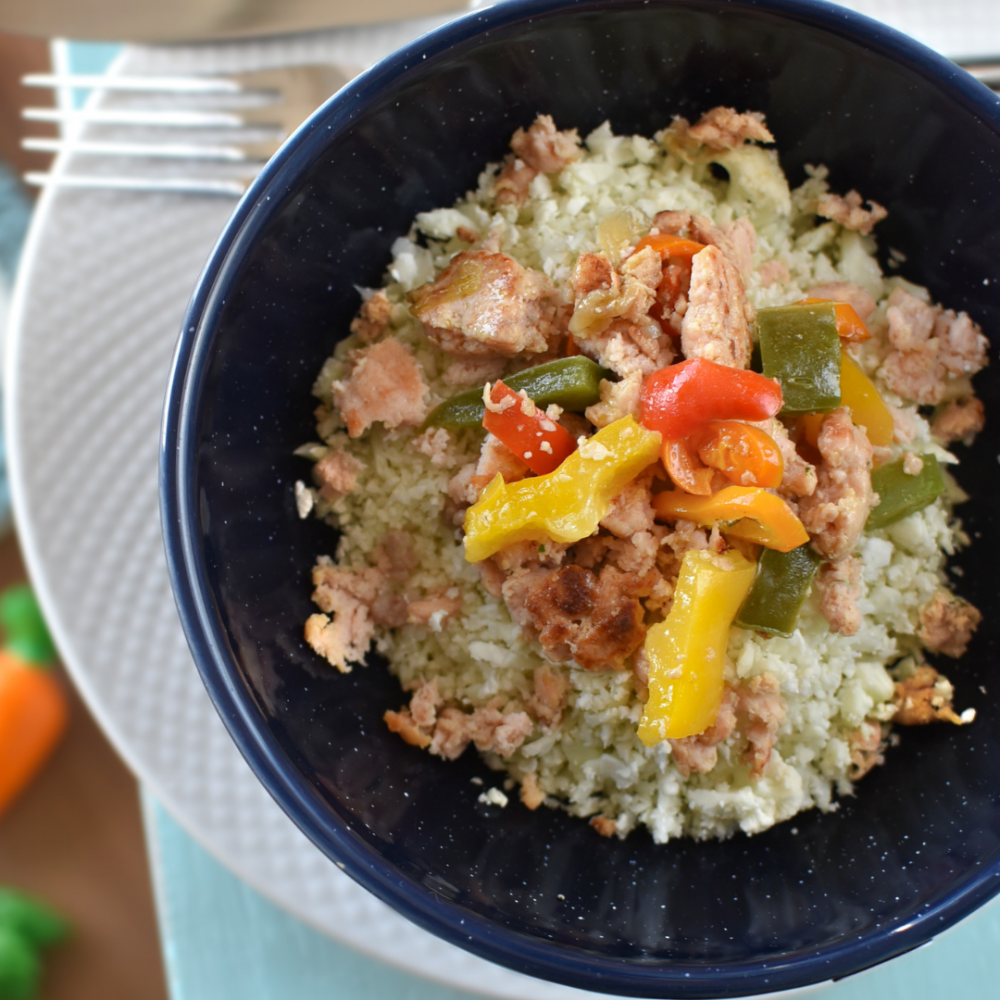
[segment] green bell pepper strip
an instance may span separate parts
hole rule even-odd
[[[537,405],[544,407],[554,402],[565,410],[580,412],[600,401],[600,381],[614,379],[613,373],[586,357],[579,355],[553,361],[527,369],[504,378],[504,384],[515,392],[524,391]],[[481,427],[485,411],[481,388],[461,393],[441,403],[427,418],[426,425],[453,428]]]
[[[866,523],[866,530],[876,530],[887,526],[930,505],[947,488],[936,456],[930,454],[920,455],[923,462],[923,469],[916,475],[907,474],[903,467],[903,459],[881,466],[871,474],[872,489],[879,495],[879,503],[870,513]]]
[[[810,591],[816,572],[823,560],[808,543],[786,552],[767,548],[761,553],[755,578],[748,594],[736,615],[735,624],[747,629],[787,638],[794,633],[801,608]]]
[[[0,1000],[32,1000],[37,994],[40,980],[41,964],[36,948],[12,927],[0,926]]]
[[[26,584],[11,586],[0,595],[0,625],[5,637],[4,647],[28,663],[44,666],[54,664],[58,655],[31,587]]]
[[[782,388],[784,404],[781,414],[790,416],[835,410],[840,404],[841,343],[837,330],[837,318],[834,304],[797,304],[781,307],[760,309],[757,313],[757,325],[763,375],[777,379]]]
[[[45,904],[30,895],[8,888],[0,888],[0,928],[12,928],[31,945],[41,947],[52,945],[64,939],[69,931],[69,924],[65,919]]]

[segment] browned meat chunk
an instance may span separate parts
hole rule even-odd
[[[757,245],[756,231],[748,218],[742,217],[720,227],[715,226],[709,218],[689,211],[672,210],[659,213],[654,218],[653,231],[679,236],[718,248],[736,269],[744,281],[749,279],[752,268],[752,258]]]
[[[708,246],[692,257],[692,270],[688,304],[682,323],[681,346],[686,360],[698,357],[735,368],[746,368],[749,363],[752,345],[748,321],[752,315],[739,274],[723,253],[714,246]]]
[[[617,319],[642,326],[651,324],[649,313],[654,304],[662,275],[662,264],[658,253],[648,246],[622,263],[620,272],[614,268],[604,254],[582,254],[578,259],[572,279],[574,294],[574,312],[569,324],[570,332],[580,339],[592,339],[598,337]],[[655,333],[659,336],[658,326]]]
[[[724,692],[722,702],[714,723],[702,733],[679,739],[670,739],[671,757],[682,776],[687,777],[693,773],[709,773],[715,766],[718,759],[718,745],[725,742],[736,729],[737,721],[736,712],[737,696],[733,689],[727,686]]]
[[[384,290],[380,289],[363,302],[358,315],[351,323],[350,332],[357,335],[361,341],[368,343],[377,339],[387,330],[391,316],[391,306]]]
[[[780,695],[779,684],[772,674],[765,673],[751,679],[749,683],[737,685],[737,716],[740,721],[740,727],[748,743],[743,759],[750,765],[752,777],[760,777],[768,763],[778,730],[786,715],[787,708],[784,698]]]
[[[773,143],[775,139],[764,123],[764,115],[758,112],[738,113],[732,108],[719,106],[707,111],[692,127],[684,117],[675,117],[669,131],[680,145],[690,148],[703,146],[715,150],[731,149],[750,141]]]
[[[952,708],[953,688],[949,681],[930,666],[923,665],[916,668],[912,675],[895,684],[894,700],[897,706],[893,721],[903,725],[922,725],[937,721],[947,721],[960,726],[964,721]]]
[[[808,297],[826,299],[850,304],[862,321],[866,321],[874,311],[877,304],[872,295],[863,288],[851,282],[830,282],[814,286],[806,293]]]
[[[982,618],[981,613],[970,603],[942,589],[938,591],[920,613],[921,624],[918,635],[928,649],[955,658],[962,656]]]
[[[551,115],[539,115],[527,131],[518,128],[511,140],[510,145],[515,154],[529,166],[539,173],[555,173],[579,159],[581,154],[580,141],[576,130],[557,131]]]
[[[859,729],[848,735],[851,763],[850,774],[851,780],[859,780],[875,767],[885,762],[882,754],[885,744],[883,737],[881,725],[877,722],[863,722]]]
[[[816,213],[821,216],[833,220],[848,229],[854,230],[866,235],[870,233],[874,225],[886,217],[888,213],[884,207],[873,201],[868,201],[869,209],[864,209],[861,195],[856,190],[851,190],[844,196],[831,193],[827,193],[817,198]]]
[[[551,728],[558,726],[570,686],[564,674],[547,666],[542,666],[535,669],[533,674],[534,694],[528,699],[527,708],[541,723]]]
[[[374,622],[372,611],[382,580],[382,575],[375,569],[355,571],[338,568],[326,557],[317,561],[312,573],[314,588],[312,599],[323,613],[310,615],[305,624],[304,636],[307,643],[342,673],[350,672],[352,664],[362,662],[374,635]]]
[[[456,492],[453,494],[468,504],[477,502],[482,492],[499,472],[506,483],[516,482],[524,478],[529,472],[528,466],[496,437],[488,432],[484,440],[479,461],[471,475],[465,482],[464,487],[458,482],[461,472],[449,483],[449,491],[455,485]]]
[[[832,631],[848,636],[856,635],[860,627],[862,618],[857,602],[861,594],[861,561],[855,556],[849,556],[835,563],[827,563],[821,568],[816,580],[817,588],[820,595],[820,608]]]
[[[531,732],[533,724],[529,716],[523,712],[501,713],[496,707],[486,706],[467,713],[456,707],[445,708],[438,716],[429,750],[432,754],[449,759],[456,759],[472,741],[481,752],[494,752],[505,758],[513,754]]]
[[[445,623],[458,614],[461,609],[462,603],[459,598],[452,598],[445,596],[433,596],[411,602],[407,605],[407,624],[420,624],[429,626],[434,631],[440,631]]]
[[[431,737],[418,726],[408,710],[404,708],[399,712],[388,710],[384,713],[383,719],[390,731],[399,735],[406,743],[425,750],[431,743]]]
[[[887,314],[889,339],[893,349],[885,359],[881,371],[890,389],[902,396],[921,404],[936,405],[944,399],[948,391],[950,376],[973,375],[988,363],[988,343],[978,327],[965,313],[956,314],[928,304],[898,287],[890,296]]]
[[[539,787],[536,773],[530,772],[523,776],[521,780],[520,797],[522,802],[528,809],[534,811],[545,802],[545,796]]]
[[[424,325],[428,337],[448,354],[510,357],[524,353],[539,353],[548,350],[549,339],[558,333],[559,309],[558,294],[544,274],[525,268],[505,254],[480,251],[463,251],[457,255],[437,278],[409,293],[414,312]]]
[[[363,468],[362,462],[341,449],[332,449],[313,466],[313,478],[319,488],[320,495],[324,500],[331,501],[351,492],[356,486],[358,472]]]
[[[619,538],[626,539],[642,532],[648,532],[653,528],[655,521],[655,512],[652,505],[652,486],[653,472],[648,472],[632,481],[613,499],[609,512],[599,524]]]
[[[878,500],[871,487],[872,447],[864,430],[856,427],[851,420],[849,409],[842,407],[825,417],[819,434],[818,445],[823,461],[818,471],[818,481],[815,493],[802,499],[799,505],[799,516],[811,536],[814,548],[833,563],[851,554],[862,532],[870,510]]]
[[[602,428],[627,415],[638,418],[643,380],[642,372],[634,369],[616,383],[601,379],[600,386],[601,401],[587,408],[585,412],[586,418],[598,428]]]
[[[614,836],[617,832],[617,823],[612,819],[603,815],[599,815],[591,818],[589,822],[591,826],[602,836],[608,838]]]
[[[766,432],[773,440],[781,452],[784,466],[782,481],[777,491],[783,498],[790,499],[810,496],[816,491],[817,479],[816,468],[800,456],[783,423],[775,417],[765,421],[750,423]]]
[[[422,683],[412,696],[409,709],[415,723],[423,728],[432,729],[436,721],[437,710],[443,703],[438,687],[436,678],[430,681]]]
[[[985,426],[985,413],[982,401],[973,395],[962,399],[954,400],[946,405],[934,418],[932,430],[936,437],[945,445],[960,441],[967,445],[971,444],[974,438]]]
[[[532,586],[524,600],[524,609],[548,657],[555,662],[574,660],[580,667],[590,670],[619,669],[644,639],[643,609],[635,594],[636,580],[612,567],[604,567],[599,575],[574,564],[534,578]],[[503,589],[506,598],[509,580]]]
[[[390,338],[351,353],[349,377],[346,381],[335,381],[332,385],[333,398],[352,438],[358,437],[375,422],[382,422],[388,430],[403,426],[416,426],[422,422],[427,412],[428,389],[421,366],[409,349],[394,338]]]

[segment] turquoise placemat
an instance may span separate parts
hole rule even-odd
[[[400,972],[342,946],[280,910],[223,867],[191,839],[148,794],[144,800],[165,961],[171,1000],[450,1000],[477,1000],[471,994],[455,991]],[[906,956],[819,991],[815,1000],[939,1000],[950,997],[977,1000],[1000,996],[1000,900],[996,900],[938,939]]]

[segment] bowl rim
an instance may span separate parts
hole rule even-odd
[[[802,955],[721,963],[669,961],[641,964],[626,958],[598,957],[489,922],[410,880],[330,814],[326,803],[291,763],[260,721],[259,712],[215,626],[214,602],[205,584],[195,466],[200,391],[210,364],[212,333],[230,278],[238,270],[250,245],[318,154],[379,96],[380,90],[423,61],[493,29],[561,11],[638,6],[638,0],[509,0],[466,13],[421,37],[371,67],[328,100],[299,127],[251,184],[219,237],[194,290],[172,358],[161,427],[159,471],[160,516],[168,570],[180,619],[201,679],[226,728],[254,773],[286,814],[320,850],[370,892],[421,927],[481,957],[531,975],[583,989],[662,997],[739,996],[765,991],[783,991],[843,977],[919,947],[1000,892],[1000,858],[905,924],[882,926],[840,943],[817,947]],[[823,0],[726,0],[723,7],[761,10],[823,30],[867,48],[931,79],[946,96],[1000,132],[1000,98],[955,64],[906,35],[875,20]],[[657,7],[699,7],[694,0],[651,0]]]

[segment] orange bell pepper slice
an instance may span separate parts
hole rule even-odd
[[[691,494],[707,496],[712,494],[713,469],[704,464],[689,439],[682,439],[673,441],[665,441],[661,451],[661,460],[670,479],[679,489]]]
[[[562,426],[550,418],[530,400],[520,395],[498,380],[494,383],[490,392],[490,401],[496,409],[486,408],[482,423],[486,430],[495,435],[507,448],[524,462],[532,472],[542,475],[553,471],[577,448],[576,442]]]
[[[701,358],[695,358],[653,372],[644,381],[640,399],[640,421],[647,429],[658,431],[668,440],[677,440],[690,436],[711,420],[738,420],[761,421],[777,414],[783,405],[782,389],[777,382],[753,371],[732,368]]]
[[[722,533],[786,553],[810,540],[802,523],[784,500],[762,488],[730,486],[708,497],[691,495],[677,491],[661,492],[653,498],[653,507],[660,520],[685,520],[705,526],[719,525]]]
[[[858,343],[868,340],[871,335],[863,321],[852,306],[848,303],[828,299],[811,297],[800,300],[800,304],[811,304],[828,303],[833,305],[836,321],[837,333],[842,341]]]
[[[784,466],[782,454],[772,438],[761,429],[739,421],[720,420],[710,422],[700,434],[695,437],[697,454],[705,465],[721,472],[736,485],[775,488],[780,485],[784,472]]]
[[[685,238],[670,234],[658,234],[644,236],[636,245],[634,252],[638,253],[647,247],[651,247],[665,260],[671,257],[679,257],[689,260],[696,254],[705,248],[704,244]]]

